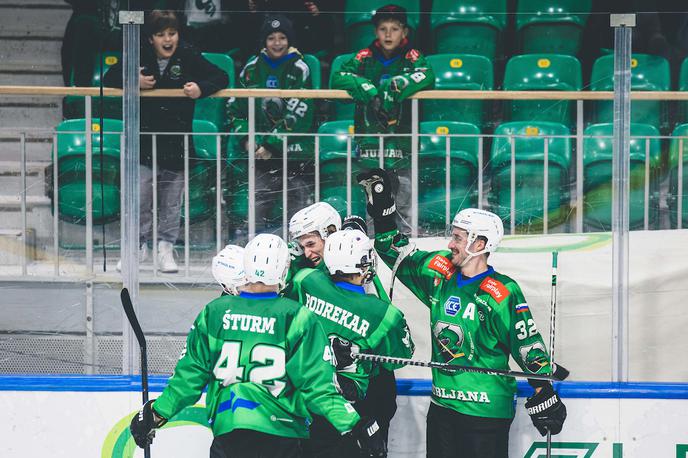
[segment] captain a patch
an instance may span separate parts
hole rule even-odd
[[[461,308],[461,301],[459,297],[454,296],[450,296],[444,304],[444,311],[446,315],[454,317],[458,313]]]

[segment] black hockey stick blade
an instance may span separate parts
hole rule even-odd
[[[396,364],[435,368],[451,371],[457,371],[477,373],[498,376],[508,376],[520,378],[549,381],[561,381],[561,379],[552,375],[542,375],[516,371],[475,367],[428,361],[422,361],[403,358],[369,354],[356,353],[352,353],[353,357],[358,359],[375,362],[391,364]]]
[[[123,288],[120,295],[121,299],[122,305],[127,316],[129,322],[133,330],[137,340],[141,348],[146,348],[146,343],[145,336],[140,325],[134,310],[133,304],[128,290],[127,288]]]

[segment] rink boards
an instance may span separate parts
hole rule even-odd
[[[129,420],[141,403],[140,385],[135,378],[120,376],[42,376],[36,377],[0,376],[0,404],[3,408],[3,426],[0,430],[0,456],[7,458],[37,456],[81,458],[93,457],[110,458],[143,457],[142,451],[135,448],[128,430]],[[568,409],[568,417],[562,434],[556,436],[553,444],[557,457],[673,457],[688,458],[688,384],[631,383],[627,384],[568,382],[558,386]],[[392,423],[390,435],[390,457],[425,457],[425,415],[429,404],[430,381],[420,379],[400,379],[398,383],[398,409]],[[206,456],[211,439],[210,430],[206,428],[204,410],[198,405],[183,411],[158,432],[152,450],[152,456],[171,458],[177,457]],[[519,383],[517,414],[511,429],[510,457],[544,457],[544,441],[531,424],[522,405],[530,391],[526,384]],[[164,387],[166,377],[154,377],[151,381],[152,398]]]

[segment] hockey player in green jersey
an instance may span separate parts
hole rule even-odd
[[[354,403],[356,410],[363,416],[377,419],[376,399],[370,399],[366,396],[370,378],[376,374],[378,368],[367,362],[357,361],[351,356],[351,352],[369,352],[408,358],[413,355],[414,345],[402,312],[388,302],[365,292],[363,285],[371,281],[375,273],[376,255],[370,239],[362,231],[353,229],[339,231],[329,235],[325,241],[324,260],[328,273],[313,269],[302,269],[295,275],[292,297],[316,314],[330,340],[340,388],[345,397]],[[308,457],[350,457],[358,455],[355,444],[347,437],[341,437],[325,418],[315,415],[311,429],[311,439],[303,445]],[[382,432],[386,435],[389,424],[389,418],[383,423],[378,419]],[[385,369],[393,370],[393,366]]]
[[[222,295],[238,295],[241,289],[246,283],[245,273],[243,264],[244,248],[236,245],[228,244],[212,259],[211,269],[214,279],[219,283],[222,288]]]
[[[256,156],[256,228],[272,230],[280,221],[271,217],[275,203],[281,201],[283,161],[283,138],[287,139],[289,201],[291,208],[300,208],[308,204],[311,198],[313,177],[313,137],[282,134],[311,133],[314,125],[314,107],[311,99],[269,97],[256,100]],[[294,34],[291,21],[283,15],[267,16],[261,28],[261,49],[257,55],[249,59],[239,76],[239,86],[248,89],[312,89],[311,71],[300,53],[293,45]],[[248,98],[229,98],[227,106],[231,132],[247,135],[239,137],[240,150],[248,149]]]
[[[375,224],[375,247],[383,260],[398,278],[430,311],[433,361],[437,361],[493,369],[508,369],[510,356],[524,371],[536,374],[554,374],[560,381],[569,374],[564,368],[551,365],[548,353],[520,287],[513,279],[496,271],[487,263],[488,255],[496,250],[503,236],[503,223],[495,213],[477,209],[465,209],[458,212],[452,221],[450,242],[447,250],[429,252],[413,249],[406,236],[397,231],[394,215],[394,200],[390,191],[389,178],[384,170],[378,169],[358,175],[368,197],[368,211]],[[451,372],[433,369],[432,400],[427,419],[427,457],[503,458],[508,456],[508,433],[514,414],[516,383],[512,377],[462,372]],[[566,408],[550,383],[528,379],[536,392],[526,401],[526,407],[533,423],[541,434],[560,432],[566,417]]]
[[[323,357],[329,353],[329,343],[315,315],[294,301],[279,296],[278,291],[283,286],[289,260],[287,245],[280,237],[260,233],[246,247],[243,261],[247,283],[238,296],[222,296],[209,303],[197,317],[188,336],[186,347],[167,386],[160,397],[145,404],[131,422],[130,429],[137,444],[142,447],[152,442],[154,431],[187,406],[196,402],[207,386],[206,403],[208,422],[214,435],[210,453],[211,458],[272,456],[277,457],[300,457],[300,440],[308,437],[309,411],[326,417],[340,434],[348,434],[371,456],[380,456],[383,445],[377,424],[372,420],[361,419],[352,406],[336,391],[334,366]]]
[[[407,16],[405,8],[395,5],[387,5],[378,9],[372,19],[375,29],[375,40],[366,48],[361,50],[335,73],[332,80],[332,89],[345,89],[356,102],[354,121],[356,134],[371,134],[371,136],[357,137],[356,153],[361,169],[379,167],[379,137],[373,134],[400,134],[383,137],[384,145],[383,150],[385,169],[395,170],[394,175],[399,184],[395,189],[396,198],[400,217],[398,221],[405,233],[410,230],[410,201],[411,107],[409,97],[419,91],[433,88],[435,80],[434,72],[419,50],[411,47],[408,38]]]

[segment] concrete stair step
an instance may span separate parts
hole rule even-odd
[[[25,144],[27,161],[30,162],[52,162],[52,138],[50,132],[46,131],[43,136],[36,137],[34,136],[28,136]],[[8,134],[0,134],[0,161],[5,162],[18,162],[20,159],[20,144],[18,133]]]
[[[27,69],[23,69],[14,71],[3,68],[0,71],[0,85],[11,86],[11,85],[32,86],[63,86],[62,74],[59,68],[55,70]]]
[[[34,64],[41,64],[60,65],[60,55],[62,42],[60,38],[39,37],[27,39],[27,37],[3,37],[0,41],[0,61],[9,63],[20,64],[29,69]]]
[[[19,196],[22,191],[21,164],[19,161],[13,162],[0,162],[0,183],[3,195],[12,196]],[[26,177],[27,197],[42,196],[46,196],[45,174],[45,170],[49,163],[43,162],[28,162],[26,166]]]
[[[62,119],[62,107],[61,98],[50,97],[34,98],[4,97],[0,102],[0,125],[4,128],[54,128]]]
[[[37,37],[48,37],[61,40],[64,35],[65,29],[72,12],[70,6],[64,2],[58,3],[43,2],[39,3],[29,3],[24,0],[12,3],[6,2],[0,3],[0,37],[22,37],[26,38]]]

